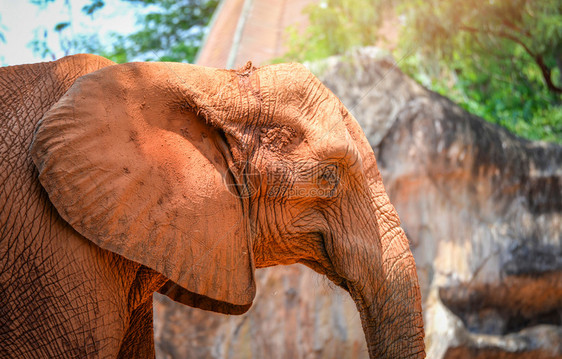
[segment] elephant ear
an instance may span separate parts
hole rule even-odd
[[[244,312],[251,306],[255,293],[254,270],[245,200],[230,193],[223,177],[232,161],[226,133],[221,124],[228,123],[228,116],[240,109],[240,97],[230,92],[238,90],[236,73],[183,64],[151,63],[133,63],[109,67],[80,78],[61,99],[42,119],[36,131],[31,151],[42,184],[60,215],[82,235],[99,246],[158,271],[170,280],[164,293],[175,299],[196,306],[199,302],[204,309],[236,314]],[[185,293],[200,295],[202,300],[193,299]],[[170,281],[182,287],[175,288]]]

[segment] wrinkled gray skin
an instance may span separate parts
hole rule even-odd
[[[298,97],[300,113],[287,112],[269,119],[276,126],[263,128],[263,123],[220,123],[200,107],[209,125],[223,129],[230,157],[250,161],[251,166],[241,168],[229,178],[240,188],[258,189],[240,200],[243,217],[250,222],[251,269],[281,264],[302,263],[323,274],[350,293],[360,312],[371,358],[424,358],[421,302],[414,261],[394,208],[389,202],[371,149],[356,122],[339,101],[303,68],[295,65],[281,65],[292,76],[287,85],[279,84],[278,108]],[[54,62],[0,69],[0,133],[0,154],[2,159],[0,174],[0,357],[154,357],[152,325],[152,292],[159,291],[185,304],[224,313],[241,314],[251,305],[228,294],[223,297],[205,292],[207,287],[193,281],[187,291],[176,284],[182,279],[155,270],[141,256],[138,263],[104,248],[105,241],[74,218],[71,206],[83,200],[78,192],[74,198],[61,200],[47,184],[49,195],[42,187],[30,151],[39,120],[65,93],[79,77],[113,64],[107,60],[91,55],[77,55]],[[337,172],[316,171],[322,177],[314,181],[329,190],[338,188],[333,195],[316,198],[311,195],[287,197],[277,188],[309,190],[310,184],[295,181],[294,172],[280,176],[269,176],[274,160],[298,158],[298,150],[277,139],[293,134],[314,153],[300,154],[302,159],[337,160]],[[257,83],[265,86],[277,72],[275,66],[261,69],[250,68],[236,74],[224,72],[219,75],[239,77],[241,91]],[[41,161],[44,151],[40,132],[39,144],[34,144],[34,156],[44,177],[50,167]],[[260,101],[275,90],[259,94],[260,88],[247,92]],[[145,65],[127,65],[127,71],[142,72]],[[256,170],[267,178],[248,176],[248,168]],[[295,123],[294,116],[298,118],[296,128],[286,127],[288,119]],[[294,152],[279,155],[278,150],[284,146]],[[255,135],[260,143],[243,143]],[[314,121],[315,116],[326,116],[332,120]],[[316,135],[332,131],[331,137]],[[215,110],[221,106],[216,104],[208,107]],[[169,81],[157,86],[164,88]],[[217,86],[225,86],[217,79]]]

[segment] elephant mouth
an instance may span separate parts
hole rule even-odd
[[[319,251],[321,259],[319,260],[314,260],[300,259],[298,262],[307,266],[320,274],[324,275],[333,283],[347,292],[351,294],[349,282],[344,276],[340,274],[327,250],[328,245],[328,241],[332,241],[332,235],[321,232],[315,232],[314,235],[320,244]]]

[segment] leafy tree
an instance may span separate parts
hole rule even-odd
[[[202,40],[208,22],[218,4],[218,0],[126,0],[144,6],[157,5],[159,9],[148,13],[139,20],[143,27],[139,32],[117,40],[117,50],[126,53],[129,58],[140,58],[144,60],[179,61],[193,62]]]
[[[96,34],[72,34],[70,30],[73,19],[69,18],[67,21],[56,24],[53,30],[58,36],[65,54],[80,52],[96,53],[109,58],[117,62],[125,62],[133,60],[149,61],[156,60],[165,61],[192,62],[201,44],[205,29],[219,0],[122,0],[136,5],[143,9],[143,14],[136,19],[141,26],[140,30],[135,33],[128,35],[113,33],[110,45],[104,45]],[[52,51],[47,45],[48,29],[42,32],[38,32],[32,42],[33,49],[39,54],[44,57],[52,55]],[[104,0],[91,0],[91,2],[83,7],[82,12],[93,17],[105,6]],[[57,0],[30,0],[36,5],[44,7]],[[64,0],[65,6],[70,6],[70,0]]]
[[[401,5],[408,18],[404,40],[410,47],[415,42],[419,49],[418,53],[423,60],[409,70],[414,73],[425,72],[422,64],[439,63],[440,72],[433,77],[431,87],[450,96],[468,110],[489,120],[500,124],[518,134],[531,139],[543,139],[562,143],[562,110],[561,105],[562,83],[560,76],[562,64],[562,3],[556,0],[497,0],[493,1],[465,0],[438,1],[431,0],[420,2],[403,1]],[[452,78],[453,92],[446,85]]]
[[[388,4],[392,4],[403,21],[400,45],[396,53],[401,69],[427,86],[450,97],[468,110],[492,122],[501,124],[518,134],[529,139],[543,139],[562,143],[562,110],[561,105],[562,83],[562,3],[558,0],[397,0],[390,2],[378,0],[322,0],[320,4],[307,8],[311,24],[304,34],[299,34],[295,28],[290,30],[288,38],[289,50],[285,59],[301,61],[318,59],[335,54],[342,54],[353,46],[375,45],[381,22],[380,14],[386,13]]]

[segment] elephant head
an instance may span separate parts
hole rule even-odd
[[[59,213],[74,229],[99,246],[158,271],[169,279],[162,292],[189,305],[236,315],[248,310],[255,296],[254,269],[281,264],[302,263],[323,274],[350,293],[360,312],[371,358],[424,358],[423,329],[420,294],[414,260],[394,207],[389,203],[372,150],[359,126],[340,101],[300,64],[284,64],[254,68],[250,64],[238,71],[214,69],[175,63],[133,63],[108,67],[80,78],[42,119],[33,138],[32,153],[42,183]]]

